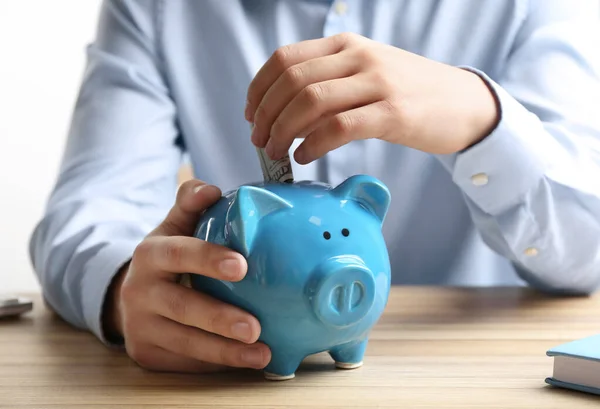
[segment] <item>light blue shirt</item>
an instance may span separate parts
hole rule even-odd
[[[184,1],[117,0],[103,3],[97,37],[87,50],[88,64],[76,107],[60,174],[44,216],[31,239],[31,256],[48,302],[70,323],[93,331],[102,341],[101,312],[107,287],[118,268],[130,258],[139,241],[162,220],[174,202],[177,185],[177,171],[187,154],[197,177],[226,190],[263,178],[244,112],[247,88],[255,73],[280,45],[351,31],[448,64],[471,69],[489,83],[500,99],[501,121],[495,130],[479,144],[456,155],[436,156],[374,139],[353,142],[304,167],[293,162],[295,180],[313,179],[336,185],[351,175],[361,173],[378,177],[391,189],[392,205],[384,224],[395,284],[471,286],[528,285],[547,291],[593,292],[600,282],[600,36],[597,0],[347,0],[343,1],[223,0]]]

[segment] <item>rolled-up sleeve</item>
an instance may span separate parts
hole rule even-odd
[[[174,201],[177,185],[177,173],[182,157],[175,117],[175,108],[164,81],[157,44],[156,27],[159,16],[154,0],[107,0],[102,4],[96,40],[87,48],[87,65],[74,111],[65,151],[57,181],[49,199],[45,213],[33,232],[30,242],[30,256],[47,302],[65,319],[73,325],[91,330],[102,342],[107,342],[102,330],[101,316],[106,291],[114,275],[131,257],[136,246],[164,217]]]
[[[577,8],[566,2],[532,1],[530,12],[505,67],[495,80],[474,67],[463,67],[479,75],[488,85],[499,103],[501,118],[494,131],[479,143],[460,153],[439,157],[463,193],[474,221],[483,238],[490,247],[512,261],[521,277],[535,287],[552,292],[591,293],[600,285],[600,31],[597,2],[577,2]]]

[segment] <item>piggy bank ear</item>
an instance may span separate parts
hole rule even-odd
[[[250,186],[242,186],[237,191],[229,209],[227,214],[226,225],[226,237],[233,249],[246,257],[249,256],[258,228],[260,222],[263,218],[272,213],[279,210],[291,208],[292,205],[279,196],[267,190],[261,188]]]
[[[375,178],[365,175],[358,175],[348,178],[334,189],[333,194],[338,198],[352,200],[357,202],[377,217],[382,225],[389,208],[391,197],[389,190],[382,182]]]

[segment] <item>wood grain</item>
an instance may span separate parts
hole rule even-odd
[[[384,315],[373,330],[364,367],[350,371],[336,370],[328,356],[322,354],[307,358],[294,380],[283,382],[266,382],[259,371],[238,371],[215,375],[185,375],[146,372],[138,367],[123,353],[106,348],[90,334],[70,327],[47,309],[37,296],[34,312],[16,320],[0,320],[0,408],[234,408],[245,407],[268,408],[401,408],[575,408],[598,407],[600,399],[591,395],[550,388],[543,380],[552,373],[552,361],[544,352],[556,344],[600,332],[600,297],[566,298],[546,297],[524,289],[455,289],[403,287],[394,288]]]

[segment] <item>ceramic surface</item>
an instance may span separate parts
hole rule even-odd
[[[265,370],[267,379],[291,379],[303,358],[327,350],[339,368],[353,368],[361,366],[370,330],[379,318],[387,302],[390,286],[390,262],[381,228],[390,204],[390,193],[383,183],[371,176],[357,175],[349,178],[336,187],[314,182],[276,183],[245,185],[227,193],[202,216],[195,233],[196,237],[234,249],[244,255],[248,263],[248,273],[242,281],[233,283],[191,274],[192,287],[251,312],[260,321],[262,328],[260,339],[271,348],[272,358]]]

